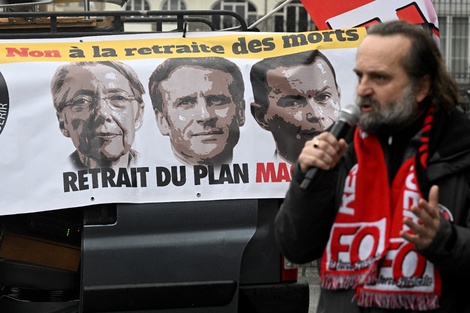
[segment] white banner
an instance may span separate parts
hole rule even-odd
[[[31,40],[0,40],[0,91],[0,215],[40,211],[105,203],[136,203],[261,198],[283,198],[290,181],[290,168],[305,141],[321,129],[330,125],[338,115],[340,107],[353,102],[356,78],[352,70],[357,46],[366,33],[364,28],[301,33],[223,33],[151,34]],[[294,56],[304,58],[300,65]]]

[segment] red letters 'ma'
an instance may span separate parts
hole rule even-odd
[[[274,162],[270,162],[266,163],[256,163],[256,183],[269,182],[291,182],[291,171],[292,165],[288,165],[287,163],[283,162],[278,163],[276,169],[276,164]]]

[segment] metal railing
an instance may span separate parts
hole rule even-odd
[[[244,19],[236,13],[231,11],[197,10],[173,11],[159,11],[65,11],[43,12],[39,11],[33,12],[0,12],[0,38],[13,38],[86,36],[91,35],[114,34],[126,32],[125,25],[130,24],[142,23],[153,24],[151,32],[163,32],[163,24],[172,24],[171,31],[187,32],[189,23],[204,23],[212,31],[248,31],[247,25]],[[233,18],[235,27],[227,29],[217,29],[211,19],[215,16],[227,16]],[[138,31],[141,33],[146,31]]]

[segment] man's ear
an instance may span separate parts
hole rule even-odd
[[[63,112],[57,112],[56,115],[58,119],[59,125],[59,127],[62,133],[65,137],[70,137],[70,135],[68,131],[65,126],[66,120],[65,122],[66,117],[65,119]]]
[[[264,113],[261,112],[261,105],[255,102],[252,102],[251,105],[251,112],[253,116],[259,125],[261,127],[264,129],[269,131],[269,126],[264,117],[265,117]]]
[[[169,130],[170,128],[166,118],[163,114],[159,112],[155,112],[156,117],[157,125],[162,135],[167,136],[169,135]]]
[[[419,82],[416,89],[416,94],[415,98],[417,103],[420,103],[425,98],[429,95],[431,86],[431,78],[429,75],[425,75],[427,76],[422,77]]]
[[[238,109],[238,121],[239,127],[243,126],[245,123],[246,118],[245,111],[245,102],[244,99],[238,107],[237,105]]]
[[[144,102],[140,103],[138,103],[137,111],[135,119],[135,126],[134,126],[136,131],[141,128],[142,124],[143,124],[144,108]]]

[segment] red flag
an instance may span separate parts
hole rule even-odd
[[[351,0],[337,0],[333,1],[317,0],[300,0],[313,20],[318,29],[323,30],[341,28],[367,26],[376,23],[390,20],[399,19],[405,20],[417,24],[433,24],[437,36],[438,32],[438,21],[436,12],[430,0]]]
[[[337,0],[333,1],[317,0],[300,0],[306,9],[312,19],[319,30],[323,30],[332,29],[326,23],[327,19],[331,17],[336,16],[349,11],[366,4],[375,1],[373,0]]]

